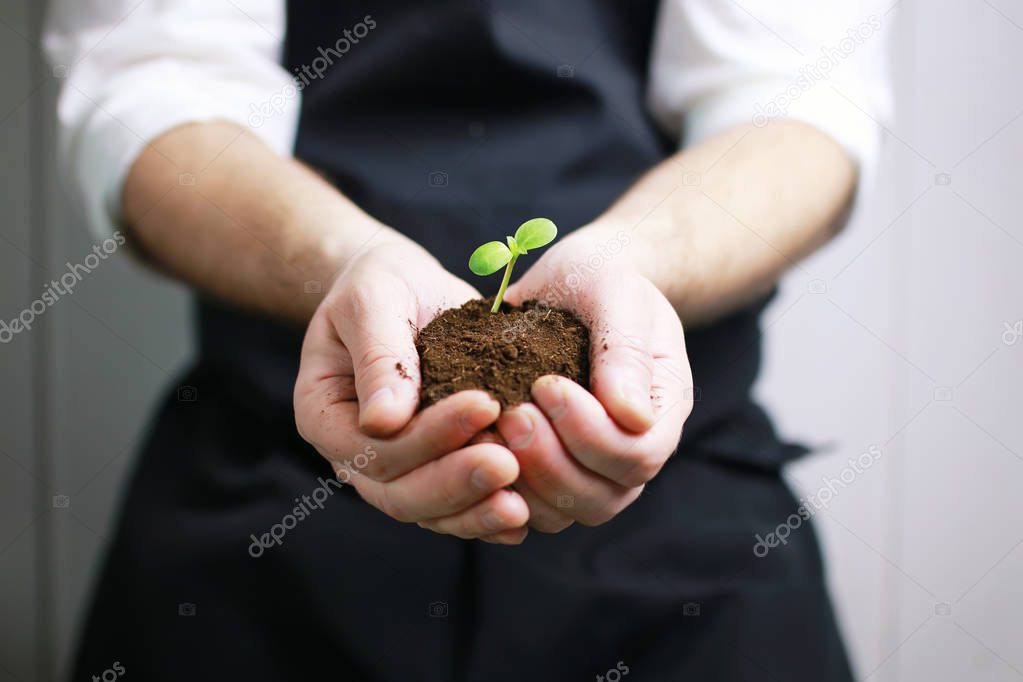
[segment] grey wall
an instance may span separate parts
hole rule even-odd
[[[790,478],[802,494],[815,494],[849,467],[848,461],[875,445],[881,453],[875,464],[846,476],[850,481],[815,518],[827,550],[832,584],[861,678],[874,681],[1017,680],[1023,678],[1023,406],[1023,337],[1011,345],[1003,342],[1004,324],[1023,320],[1023,170],[1023,5],[1003,0],[902,0],[882,20],[890,36],[898,102],[896,120],[885,130],[886,150],[876,193],[844,235],[787,279],[783,296],[765,316],[770,327],[766,371],[759,388],[787,433],[835,448],[792,468]],[[810,293],[809,280],[820,278],[827,293]]]
[[[787,279],[782,295],[768,313],[767,370],[759,388],[786,433],[833,449],[793,467],[789,477],[802,494],[816,494],[871,445],[881,453],[875,463],[855,474],[814,517],[827,552],[832,584],[860,677],[876,681],[1013,680],[1023,676],[1023,506],[1022,343],[1003,343],[1004,323],[1023,319],[1023,240],[1020,160],[1023,156],[1023,8],[1006,0],[901,0],[882,20],[891,37],[899,103],[897,120],[888,129],[879,187],[845,234]],[[180,288],[147,274],[122,255],[104,263],[0,352],[0,682],[54,679],[65,660],[135,445],[161,389],[174,386],[174,376],[191,352],[186,301]],[[90,253],[91,243],[54,180],[50,115],[57,79],[41,61],[37,45],[38,1],[6,0],[0,7],[0,168],[0,319],[10,319],[41,295],[46,282]],[[69,496],[69,507],[53,506],[57,495]],[[941,173],[948,173],[951,184],[935,184]]]
[[[34,663],[33,657],[40,621],[36,605],[38,591],[43,584],[37,577],[40,555],[40,518],[46,512],[39,503],[38,463],[33,456],[35,404],[38,397],[33,383],[36,354],[29,338],[21,338],[0,347],[0,401],[3,405],[0,431],[0,585],[0,666],[0,680],[29,679]],[[36,66],[31,48],[18,39],[14,31],[30,32],[31,19],[26,2],[16,7],[5,7],[0,28],[0,62],[3,66],[3,86],[0,90],[0,156],[3,179],[0,183],[0,226],[0,317],[30,301],[30,285],[40,269],[28,256],[38,244],[32,231],[33,214],[31,196],[33,180],[30,134],[34,111],[30,105]]]
[[[33,328],[0,345],[0,536],[0,682],[56,679],[66,664],[76,625],[106,538],[131,456],[162,388],[168,387],[192,351],[185,291],[144,271],[121,252],[104,262],[37,318]],[[81,264],[94,246],[55,178],[52,112],[59,79],[43,61],[37,40],[43,2],[5,0],[0,6],[0,163],[4,176],[0,191],[0,319],[10,320],[42,295],[49,281],[66,272],[66,263]],[[69,506],[55,506],[54,496],[67,496]]]

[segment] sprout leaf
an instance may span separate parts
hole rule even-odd
[[[515,233],[514,239],[522,253],[545,246],[554,240],[557,235],[557,228],[551,220],[544,218],[534,218],[522,224]]]
[[[518,257],[533,249],[545,246],[555,239],[557,232],[555,224],[547,218],[534,218],[520,225],[514,236],[506,236],[507,244],[497,241],[488,242],[477,248],[469,258],[469,268],[475,275],[484,276],[492,274],[505,266],[505,273],[491,309],[492,314],[498,312],[509,284],[512,270]]]
[[[482,245],[474,251],[469,260],[469,268],[475,275],[486,276],[496,272],[507,264],[512,259],[512,252],[503,242],[493,241]]]

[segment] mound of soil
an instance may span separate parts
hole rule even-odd
[[[419,354],[422,382],[419,406],[426,407],[455,392],[470,389],[486,390],[505,407],[530,401],[530,386],[539,377],[550,374],[563,375],[584,386],[589,386],[589,332],[586,325],[570,312],[553,308],[534,300],[526,301],[520,309],[504,303],[500,313],[491,314],[492,299],[470,301],[459,308],[445,311],[419,332],[416,344]]]

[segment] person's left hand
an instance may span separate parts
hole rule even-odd
[[[693,403],[693,385],[680,318],[659,290],[633,267],[638,250],[628,232],[587,229],[574,233],[549,249],[507,292],[506,300],[515,305],[534,298],[575,313],[590,328],[591,364],[590,391],[565,377],[548,376],[537,379],[532,388],[533,401],[504,411],[496,424],[502,437],[520,462],[520,477],[514,486],[530,507],[530,526],[542,532],[559,532],[576,521],[588,526],[607,522],[634,501],[675,450]]]

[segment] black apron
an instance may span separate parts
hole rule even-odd
[[[780,465],[805,450],[782,442],[749,394],[760,364],[759,303],[709,328],[686,331],[698,400],[678,452],[640,499],[614,520],[597,528],[574,527],[552,537],[533,532],[521,547],[503,547],[440,536],[389,519],[331,480],[330,467],[295,434],[291,400],[302,332],[213,302],[199,302],[200,359],[180,384],[193,387],[195,401],[171,395],[163,406],[130,482],[115,535],[80,644],[74,679],[87,680],[119,661],[130,675],[149,680],[307,680],[318,674],[344,680],[561,680],[567,679],[728,680],[773,679],[851,679],[825,590],[816,539],[807,525],[762,558],[754,551],[757,540],[797,512],[797,503],[779,478]],[[295,155],[322,173],[364,210],[424,245],[453,273],[466,276],[470,249],[536,215],[548,216],[566,231],[587,224],[676,146],[654,126],[644,103],[651,38],[658,3],[651,0],[475,0],[346,2],[290,2],[284,64],[299,78],[308,64],[324,76],[307,79]],[[269,548],[253,541],[289,516],[294,524]],[[315,494],[322,502],[297,516],[300,499]]]

